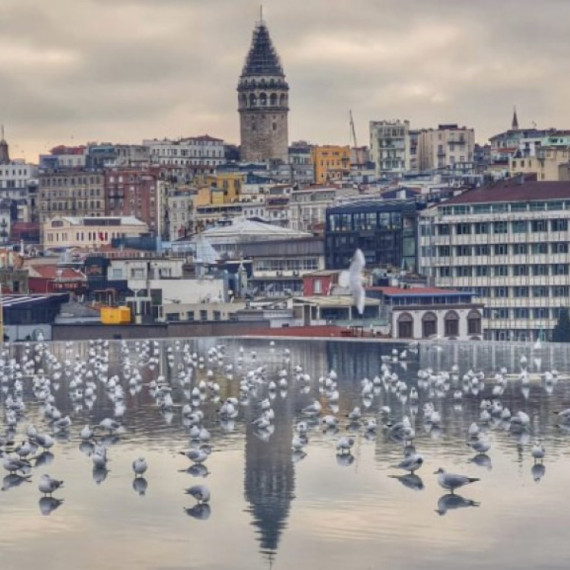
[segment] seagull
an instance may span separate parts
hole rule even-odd
[[[191,449],[187,451],[182,451],[178,453],[185,456],[190,460],[195,463],[202,463],[208,458],[209,454],[205,449]]]
[[[443,488],[449,490],[453,493],[455,489],[459,488],[467,484],[475,482],[481,480],[478,478],[469,477],[462,475],[454,474],[445,472],[445,469],[439,468],[434,474],[438,474],[438,484]]]
[[[132,466],[134,472],[136,477],[141,476],[146,472],[148,467],[147,463],[145,459],[141,457],[133,461]]]
[[[45,473],[40,479],[39,486],[38,485],[39,491],[45,495],[49,494],[50,495],[58,489],[63,486],[63,481],[58,480],[54,479]]]
[[[419,454],[414,453],[409,456],[405,458],[397,465],[394,465],[391,467],[409,471],[411,475],[423,465],[423,457]]]
[[[198,504],[208,503],[210,499],[210,492],[207,486],[203,485],[195,485],[185,490],[185,493],[193,496],[197,500]]]
[[[541,442],[542,441],[536,441],[531,451],[531,452],[533,459],[534,457],[535,463],[539,461],[542,462],[544,458],[545,454],[545,449]]]
[[[352,438],[343,436],[338,440],[337,445],[337,450],[339,454],[350,453],[350,451],[353,445],[355,440]]]
[[[339,285],[349,289],[359,314],[362,315],[364,311],[365,303],[365,292],[362,281],[363,281],[362,271],[366,264],[365,258],[363,253],[360,249],[356,249],[352,259],[348,270],[340,273],[339,278]]]

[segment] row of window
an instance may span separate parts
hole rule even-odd
[[[451,246],[447,245],[437,246],[437,248],[426,246],[422,246],[422,256],[428,257],[432,256],[435,251],[438,257],[450,257],[452,253],[458,257],[481,256],[497,255],[504,256],[509,254],[518,255],[561,254],[565,254],[569,252],[569,242],[538,242],[529,244],[525,243],[519,243],[510,245],[504,243],[491,245],[487,244]]]
[[[510,308],[502,307],[497,308],[485,308],[483,311],[483,317],[491,320],[496,319],[546,319],[558,319],[560,308],[533,307],[529,308],[523,307]]]
[[[452,267],[447,266],[438,268],[439,277],[506,277],[511,276],[515,277],[532,276],[553,276],[570,275],[570,264],[562,263],[557,263],[553,264],[537,264],[525,265],[521,264],[517,265],[491,265],[471,266],[471,265]]]
[[[48,187],[75,186],[74,185],[98,184],[102,184],[103,180],[102,176],[92,176],[88,177],[67,177],[59,178],[44,177],[40,178],[40,182],[41,186]]]
[[[511,222],[503,221],[448,224],[437,224],[437,235],[441,236],[458,235],[463,235],[502,234],[508,234],[510,225],[510,233],[545,232],[549,231],[556,232],[566,232],[568,229],[568,220],[557,218],[556,219],[520,220],[516,220]],[[422,235],[431,235],[431,226],[427,224],[423,224],[422,229]]]
[[[567,298],[570,294],[570,290],[569,286],[563,285],[556,285],[554,286],[520,286],[508,287],[504,286],[490,287],[469,287],[468,289],[480,297],[488,298],[492,297],[499,298],[546,298],[550,297],[555,298]]]
[[[557,201],[533,201],[527,202],[521,201],[510,203],[489,203],[464,205],[446,206],[441,207],[440,210],[443,215],[485,214],[490,213],[524,212],[527,211],[553,211],[566,209],[570,209],[570,201]]]

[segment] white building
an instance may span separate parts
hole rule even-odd
[[[494,340],[529,340],[549,336],[557,321],[559,309],[570,306],[570,182],[524,182],[510,180],[486,187],[466,192],[443,203],[423,211],[420,217],[420,272],[429,276],[434,285],[475,292],[485,306],[483,325],[486,338]]]
[[[168,232],[168,240],[173,241],[192,233],[193,225],[193,201],[196,194],[196,190],[173,190],[168,192],[166,199],[167,208]]]
[[[213,172],[217,166],[225,162],[224,155],[224,140],[205,135],[203,136],[184,138],[177,140],[159,139],[144,140],[143,145],[149,147],[150,151],[151,163],[163,166],[180,166],[190,168],[198,168],[206,171]]]
[[[64,216],[48,219],[42,225],[42,242],[45,249],[54,249],[80,247],[97,247],[110,244],[113,238],[128,237],[138,237],[149,232],[148,225],[134,217],[78,217]]]
[[[326,209],[334,204],[337,193],[337,188],[333,187],[311,187],[303,189],[295,190],[291,193],[289,206],[290,226],[291,229],[310,232],[323,230],[326,218]]]
[[[409,136],[410,124],[408,120],[402,121],[398,120],[392,121],[370,121],[370,148],[371,160],[374,162],[377,174],[382,175],[394,175],[399,176],[410,170],[410,140]]]

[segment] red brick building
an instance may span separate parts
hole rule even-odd
[[[134,216],[148,225],[150,231],[156,235],[160,227],[159,198],[159,188],[157,171],[150,169],[125,168],[108,170],[105,174],[105,195],[106,215],[117,216]]]

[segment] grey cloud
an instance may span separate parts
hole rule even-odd
[[[265,1],[265,16],[291,86],[291,137],[340,144],[348,143],[348,108],[354,110],[360,142],[368,139],[368,120],[386,118],[410,118],[414,127],[434,126],[441,122],[458,122],[475,128],[479,141],[508,126],[513,104],[517,104],[522,124],[567,127],[569,80],[565,71],[570,42],[566,24],[570,19],[570,3],[565,0],[546,0],[538,6],[534,0],[356,0],[343,4],[324,0]],[[135,141],[143,137],[188,135],[206,132],[238,143],[238,121],[235,90],[258,11],[259,0],[60,0],[48,3],[37,0],[3,0],[0,7],[0,120],[8,124],[12,140],[27,150],[28,159],[46,140],[56,145],[58,137],[97,139]]]

